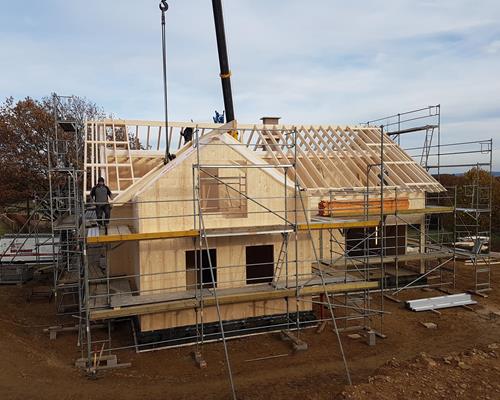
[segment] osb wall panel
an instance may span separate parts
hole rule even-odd
[[[130,277],[135,283],[137,286],[138,280],[136,276],[139,272],[138,264],[139,254],[139,246],[138,242],[124,242],[120,243],[116,243],[108,246],[106,255],[108,267],[110,272],[110,276],[125,275]],[[133,229],[135,224],[134,217],[134,210],[132,204],[127,204],[120,207],[112,207],[110,225],[126,225]]]
[[[139,260],[141,275],[139,286],[142,294],[178,292],[186,290],[186,251],[195,250],[194,239],[190,238],[182,239],[165,239],[139,242]],[[246,286],[246,246],[274,245],[274,262],[278,262],[282,241],[281,234],[268,235],[261,235],[215,238],[210,238],[207,247],[217,249],[217,285],[218,289],[241,287]],[[291,238],[288,249],[289,268],[288,273],[289,280],[295,281],[296,271],[301,279],[309,279],[311,271],[311,265],[314,259],[311,242],[307,233],[301,231],[298,235],[297,244],[299,253],[297,267],[295,261],[295,241]],[[283,266],[279,281],[283,283],[286,278],[286,270]],[[315,232],[315,244],[318,248],[317,232]],[[201,247],[206,249],[205,244]]]
[[[137,280],[135,276],[136,272],[135,260],[138,256],[138,242],[124,242],[107,250],[107,263],[110,276],[117,276],[121,275],[126,276],[135,281]]]
[[[287,299],[279,299],[277,300],[261,301],[227,305],[220,306],[222,320],[227,321],[254,317],[275,315],[286,313],[287,307]],[[141,331],[159,330],[174,327],[187,326],[196,324],[197,317],[199,322],[202,314],[193,309],[166,313],[162,313],[140,316]],[[293,298],[288,298],[288,308],[289,312],[295,312],[297,308],[301,311],[308,311],[312,309],[311,297],[298,302]],[[215,306],[203,308],[203,317],[204,323],[208,323],[218,321],[217,311]]]
[[[141,269],[140,288],[141,294],[177,292],[186,290],[186,251],[195,249],[193,239],[167,239],[140,243],[140,265]],[[282,240],[281,235],[255,235],[249,236],[226,238],[212,238],[209,242],[209,248],[217,249],[217,289],[246,287],[246,246],[274,245],[274,262],[278,261]],[[314,259],[314,255],[308,233],[300,232],[297,240],[298,254],[298,263],[295,263],[295,242],[291,239],[288,249],[289,266],[288,271],[289,285],[293,286],[297,273],[300,281],[311,278],[311,266]],[[237,304],[224,307],[224,318],[228,320],[284,313],[283,309],[286,305],[281,299],[272,301]],[[196,323],[196,315],[193,309],[177,312],[161,313],[141,318],[141,330],[164,329]],[[283,265],[279,281],[284,284],[286,277],[286,269]],[[213,320],[217,319],[213,312],[205,310],[205,317]],[[318,236],[319,232],[314,232],[315,244],[319,253]],[[309,309],[304,304],[301,309]]]
[[[132,204],[125,204],[119,207],[115,206],[112,206],[111,211],[110,226],[118,225],[126,225],[130,227],[134,227],[134,216],[133,218],[134,210]]]
[[[137,213],[141,218],[139,228],[141,232],[175,231],[193,229],[194,225],[199,223],[194,219],[193,188],[193,172],[192,165],[197,162],[196,152],[192,152],[183,162],[157,179],[152,185],[136,196]],[[246,176],[247,196],[268,208],[282,215],[285,208],[285,193],[283,184],[278,181],[261,169],[255,168],[246,168]],[[205,228],[222,228],[245,227],[283,224],[283,220],[251,200],[247,200],[248,215],[240,218],[227,214],[216,214],[204,213]],[[204,164],[222,164],[247,163],[246,159],[233,149],[225,145],[213,145],[200,148],[200,162]],[[226,175],[234,174],[237,169],[229,169],[219,168],[220,174]],[[289,189],[289,196],[293,194],[293,189]],[[161,202],[168,199],[177,201]],[[156,203],[142,203],[151,201],[156,201]],[[155,219],[146,219],[153,216]]]

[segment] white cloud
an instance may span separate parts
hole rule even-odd
[[[500,1],[483,0],[480,7],[470,0],[376,0],[368,2],[348,2],[336,0],[297,1],[225,0],[224,7],[237,119],[252,123],[265,114],[281,115],[285,122],[307,122],[344,123],[355,122],[441,102],[443,115],[443,136],[459,140],[470,136],[470,125],[481,124],[475,136],[500,138],[494,128],[500,115],[500,43]],[[0,18],[0,47],[4,56],[0,60],[0,96],[43,96],[53,91],[83,95],[94,100],[120,117],[133,118],[162,118],[162,100],[160,44],[160,14],[157,0],[90,0],[83,2],[56,0],[41,3],[31,0],[18,5],[13,1],[4,9]],[[209,120],[215,109],[222,110],[222,102],[211,3],[207,0],[171,1],[167,15],[170,113],[172,119]]]
[[[485,51],[488,53],[493,54],[500,52],[500,40],[495,40],[493,41],[485,47]]]

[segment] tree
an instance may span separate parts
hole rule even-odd
[[[490,191],[491,189],[491,228],[493,235],[492,241],[493,249],[496,250],[495,235],[500,233],[500,180],[492,175],[484,169],[473,167],[462,175],[443,174],[439,176],[440,183],[451,190],[448,200],[444,195],[444,205],[451,205],[455,198],[455,189],[456,191],[456,206],[467,211],[458,213],[457,227],[459,236],[465,236],[474,235],[476,224],[478,224],[478,230],[485,233],[489,230],[490,220],[490,216],[488,212],[480,212],[477,219],[474,209],[481,209],[484,211],[489,209]],[[452,227],[454,222],[452,214],[439,216],[444,229]]]
[[[0,107],[0,171],[0,204],[5,205],[27,199],[35,192],[47,191],[47,140],[51,137],[53,129],[53,118],[46,108],[38,101],[28,98],[14,103],[13,98],[8,98]]]
[[[48,141],[53,138],[55,123],[53,109],[53,97],[46,97],[41,100],[36,100],[28,97],[15,103],[14,98],[7,98],[0,107],[0,206],[5,206],[32,198],[34,193],[44,193],[48,191]],[[87,99],[74,96],[71,100],[62,105],[65,116],[74,120],[82,128],[86,119],[99,119],[105,116],[104,111],[94,103]],[[83,128],[78,139],[77,143],[83,144]],[[79,166],[82,161],[81,157],[76,162]]]
[[[465,202],[472,202],[472,195],[474,199],[473,203],[479,208],[485,209],[489,207],[489,192],[491,189],[491,221],[492,231],[498,233],[500,230],[500,181],[493,176],[487,171],[483,169],[474,167],[464,174],[464,188],[471,188],[468,190],[464,190]],[[488,215],[486,214],[480,218],[480,224],[482,229],[486,229],[489,224]]]
[[[78,138],[71,134],[66,134],[59,129],[58,139],[65,139],[70,146],[68,150],[68,157],[71,161],[71,164],[76,166],[80,169],[83,169],[84,135],[85,122],[89,120],[97,120],[105,118],[107,116],[103,109],[95,103],[85,97],[73,96],[59,97],[54,93],[49,97],[44,97],[41,102],[46,110],[50,110],[53,117],[62,120],[72,121],[76,123]]]

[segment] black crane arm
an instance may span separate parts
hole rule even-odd
[[[214,18],[217,44],[220,69],[220,75],[222,87],[225,111],[226,113],[226,122],[230,122],[235,119],[234,110],[230,76],[231,78],[231,73],[229,65],[224,24],[222,5],[221,0],[212,0]]]

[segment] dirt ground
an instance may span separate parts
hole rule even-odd
[[[493,289],[488,298],[474,297],[480,303],[471,309],[459,308],[441,310],[440,314],[430,312],[414,313],[403,308],[403,304],[385,300],[384,305],[387,312],[382,329],[388,338],[377,340],[376,346],[368,346],[364,339],[353,339],[341,334],[353,383],[348,387],[335,336],[328,328],[319,334],[313,329],[306,330],[301,336],[309,345],[309,350],[293,354],[288,343],[282,342],[276,333],[228,341],[237,395],[239,399],[463,399],[500,399],[500,317],[494,318],[490,313],[500,309],[500,290],[495,289],[500,279],[500,269],[494,267],[492,282]],[[192,347],[137,354],[130,350],[118,352],[119,362],[132,362],[131,368],[105,372],[94,381],[72,366],[80,354],[76,345],[76,333],[64,333],[51,341],[42,328],[60,323],[54,315],[54,304],[41,300],[26,302],[27,287],[3,286],[0,290],[0,399],[7,399],[192,399],[230,399],[230,391],[221,343],[205,345],[204,356],[208,364],[207,369],[198,369],[192,358]],[[397,296],[402,300],[443,295],[441,292],[414,289]],[[470,270],[463,266],[459,268],[458,292],[472,276]],[[427,329],[420,322],[432,322],[438,325],[436,329]],[[269,356],[280,356],[257,361],[251,359]]]

